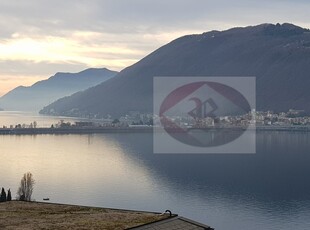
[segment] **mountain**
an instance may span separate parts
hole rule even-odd
[[[90,68],[78,73],[57,73],[53,76],[46,80],[40,81],[29,87],[20,86],[14,89],[6,94],[0,98],[0,105],[3,109],[8,110],[31,111],[38,111],[47,105],[58,99],[72,94],[77,92],[99,84],[115,76],[117,72],[109,70],[105,68]]]
[[[152,113],[153,76],[256,76],[257,104],[257,110],[286,111],[290,109],[303,109],[310,113],[310,31],[288,23],[281,24],[264,24],[240,28],[234,28],[224,31],[213,31],[197,35],[190,35],[179,38],[163,46],[133,65],[123,70],[115,77],[97,86],[87,90],[59,100],[44,108],[40,113],[49,114],[80,116],[94,115],[103,116],[108,114],[118,117],[131,111],[139,111],[145,113]]]

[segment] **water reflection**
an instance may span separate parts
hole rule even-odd
[[[214,214],[214,210],[222,209],[236,211],[244,217],[243,222],[252,225],[254,229],[258,229],[261,221],[266,223],[270,219],[277,222],[269,226],[276,226],[284,221],[286,226],[294,226],[294,230],[299,226],[307,226],[307,219],[301,218],[310,216],[304,210],[310,210],[310,183],[308,179],[310,158],[308,151],[310,137],[309,133],[257,132],[257,154],[251,155],[177,155],[173,154],[161,155],[151,154],[152,140],[142,135],[137,134],[129,137],[119,137],[120,143],[124,149],[132,149],[133,156],[136,160],[143,159],[143,163],[153,170],[153,176],[171,187],[172,192],[182,197],[178,202],[186,203],[186,198],[191,203],[187,205],[174,205],[182,210],[186,215],[209,223],[214,221],[215,226],[219,226],[218,219],[223,213]],[[234,221],[231,214],[220,221],[229,224],[229,220]],[[137,139],[144,144],[138,147],[135,143]],[[197,206],[192,205],[199,199]],[[195,196],[195,201],[190,198]],[[259,221],[259,217],[265,219]],[[224,228],[228,227],[223,223]],[[296,218],[292,221],[292,216]]]
[[[202,155],[152,154],[152,134],[137,134],[63,135],[15,136],[0,136],[1,156],[0,166],[1,170],[1,185],[16,191],[19,180],[23,173],[30,171],[35,175],[36,184],[34,197],[39,201],[44,197],[50,197],[52,202],[71,203],[122,208],[162,211],[168,208],[183,215],[208,224],[218,229],[276,229],[283,228],[304,229],[309,226],[310,212],[310,183],[308,178],[310,158],[308,151],[310,138],[309,133],[257,132],[257,154],[223,155]]]

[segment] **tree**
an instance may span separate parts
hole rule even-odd
[[[22,178],[20,183],[20,187],[18,188],[17,195],[17,199],[23,201],[31,201],[31,198],[34,187],[35,181],[33,178],[33,175],[29,172],[27,173],[25,173]]]
[[[11,201],[12,200],[10,188],[8,191],[7,197],[7,201]]]
[[[0,198],[0,202],[5,202],[7,199],[6,193],[3,187],[2,189]]]
[[[120,123],[119,119],[114,119],[112,122],[112,124]]]

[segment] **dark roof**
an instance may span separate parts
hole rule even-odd
[[[208,226],[194,221],[183,217],[175,216],[177,217],[173,217],[159,221],[131,228],[129,229],[138,230],[167,230],[171,229],[176,230],[212,230],[214,229]]]

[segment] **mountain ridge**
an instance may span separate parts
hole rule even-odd
[[[139,111],[145,113],[152,113],[152,77],[158,76],[257,76],[257,109],[263,110],[286,111],[290,109],[304,109],[310,113],[310,106],[307,102],[310,98],[310,93],[307,93],[307,87],[310,83],[310,77],[306,77],[310,70],[310,35],[309,30],[287,23],[282,24],[262,24],[257,26],[239,27],[223,31],[212,31],[196,35],[187,35],[174,40],[154,51],[133,65],[124,69],[114,78],[88,90],[59,100],[44,108],[40,113],[47,114],[78,116],[95,116],[100,117],[109,114],[117,117],[132,111]]]
[[[0,98],[0,106],[7,110],[12,110],[31,111],[40,110],[44,106],[62,97],[70,95],[81,90],[84,90],[88,88],[96,85],[115,76],[118,72],[109,70],[106,68],[91,68],[75,73],[59,72],[52,76],[47,79],[39,81],[30,86],[19,86],[12,90],[7,93]]]

